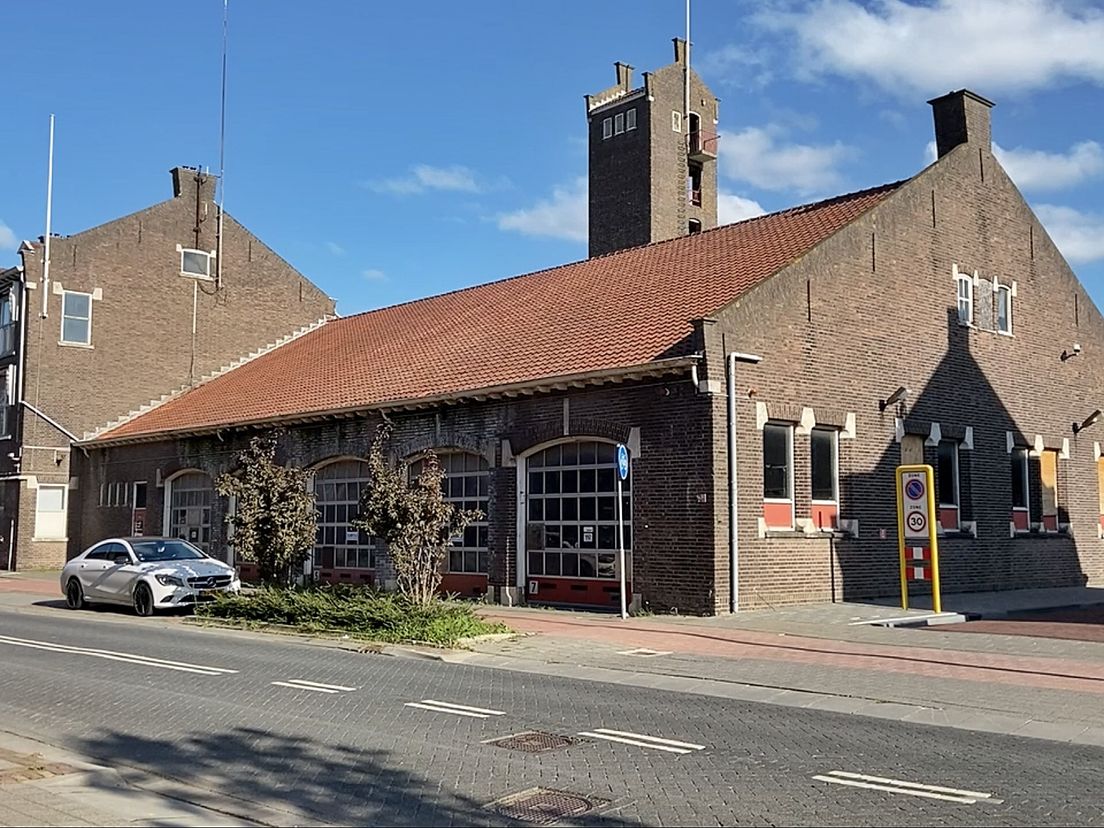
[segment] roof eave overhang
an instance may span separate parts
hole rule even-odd
[[[227,431],[310,424],[330,420],[351,418],[374,412],[414,411],[449,405],[513,398],[659,377],[683,372],[700,361],[702,355],[697,354],[574,374],[555,376],[422,397],[395,400],[235,422],[166,430],[113,437],[109,434],[74,444],[96,448],[213,435]]]

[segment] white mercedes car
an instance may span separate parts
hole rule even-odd
[[[238,593],[241,581],[232,567],[209,556],[197,547],[183,540],[163,537],[109,538],[92,546],[66,564],[60,576],[60,585],[69,608],[80,609],[90,603],[112,603],[132,606],[139,616],[150,616],[158,608],[175,608],[192,605],[219,592]]]

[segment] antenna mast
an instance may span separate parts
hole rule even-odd
[[[48,317],[48,296],[50,257],[51,227],[52,215],[52,190],[54,143],[54,114],[51,114],[49,124],[48,174],[47,187],[43,269],[42,298],[42,310],[41,314],[43,318]]]
[[[221,288],[223,265],[222,249],[223,245],[223,219],[225,195],[225,132],[226,110],[227,60],[228,26],[228,0],[224,0],[222,51],[219,150],[218,198],[217,211],[216,279],[216,290]]]
[[[691,0],[686,0],[686,14],[685,70],[684,91],[684,111],[683,118],[685,125],[684,130],[687,134],[687,138],[689,142],[689,124],[691,101],[691,68],[690,64],[691,56]]]

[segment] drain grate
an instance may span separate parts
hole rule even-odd
[[[499,815],[515,820],[537,825],[548,825],[565,818],[579,816],[608,803],[608,801],[569,792],[535,787],[518,793],[505,796],[484,807]]]
[[[485,741],[485,743],[495,746],[527,753],[541,753],[569,746],[575,743],[575,739],[559,735],[536,731],[528,731],[508,736]]]

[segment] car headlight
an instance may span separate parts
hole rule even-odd
[[[155,576],[159,583],[166,586],[175,586],[180,587],[184,586],[184,582],[180,577],[170,574],[158,574]]]

